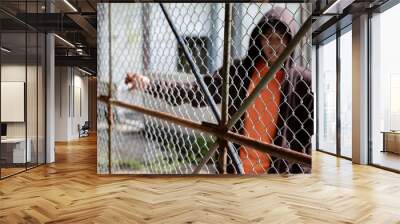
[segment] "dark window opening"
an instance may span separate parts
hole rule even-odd
[[[209,70],[208,67],[210,58],[208,56],[208,50],[210,42],[210,39],[207,37],[193,37],[187,36],[183,38],[189,50],[190,55],[193,57],[195,63],[199,69],[201,74],[207,74]],[[183,48],[179,45],[178,46],[178,53],[177,70],[180,72],[190,73],[191,71],[188,61],[184,54]]]

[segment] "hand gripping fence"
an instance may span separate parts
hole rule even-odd
[[[310,8],[306,3],[275,4],[265,3],[213,3],[167,4],[143,3],[115,4],[105,3],[99,5],[98,16],[99,44],[98,91],[98,173],[162,174],[249,174],[272,173],[309,173],[311,166],[311,157],[308,142],[298,138],[311,139],[312,132],[306,128],[313,122],[312,109],[308,104],[312,101],[312,91],[306,77],[301,75],[293,79],[290,74],[306,74],[310,65],[310,56],[308,52],[310,45],[309,32],[312,24]],[[272,63],[263,57],[262,48],[244,70],[245,63],[237,63],[238,58],[250,58],[245,39],[251,42],[266,34],[261,32],[255,36],[250,36],[250,31],[260,28],[256,22],[273,10],[278,11],[282,8],[292,16],[283,35],[292,34],[285,44],[282,35],[280,41],[285,48],[278,53],[268,42],[265,46],[270,47],[276,58]],[[130,93],[122,82],[127,72],[140,72],[152,80],[145,91],[134,90]],[[250,70],[254,71],[259,62],[262,57],[269,69],[256,82],[246,76],[231,76],[243,70],[251,77]],[[271,30],[277,30],[280,23],[270,19],[263,24]],[[121,25],[123,20],[132,17],[137,19],[135,24]],[[294,33],[288,29],[293,23],[302,26]],[[275,130],[275,137],[266,138],[263,129],[269,135],[269,129]],[[276,75],[280,73],[284,74],[274,90]],[[273,91],[280,95],[280,100],[273,101],[275,95],[269,99]],[[242,94],[245,86],[252,91]],[[176,64],[168,62],[171,58],[176,59]],[[299,85],[306,91],[296,91]],[[253,112],[259,118],[250,117]],[[222,62],[221,70],[215,71]],[[222,104],[219,111],[217,104]],[[185,12],[192,7],[193,11]],[[270,115],[270,119],[262,118]],[[214,19],[208,22],[206,18]],[[118,11],[123,13],[112,14]],[[259,109],[264,104],[263,110]]]

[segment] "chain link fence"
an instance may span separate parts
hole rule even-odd
[[[313,94],[311,90],[311,32],[306,30],[303,35],[298,34],[298,29],[306,24],[311,14],[311,5],[306,3],[275,4],[265,3],[212,3],[103,3],[98,5],[98,126],[98,173],[127,174],[221,174],[308,173],[311,169],[311,139],[313,132]],[[273,66],[296,39],[300,40],[273,73]],[[232,28],[230,32],[225,30],[226,25]],[[270,77],[264,84],[263,77]]]

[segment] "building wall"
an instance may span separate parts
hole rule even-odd
[[[56,67],[55,109],[55,141],[67,141],[79,138],[78,125],[83,125],[85,121],[88,121],[88,77],[75,68],[69,67]]]

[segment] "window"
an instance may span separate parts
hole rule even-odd
[[[372,42],[371,67],[371,95],[370,100],[371,108],[370,112],[371,128],[370,132],[372,144],[370,153],[371,162],[376,165],[387,167],[393,169],[400,170],[400,136],[400,132],[395,132],[400,130],[400,102],[398,97],[400,94],[400,73],[399,60],[400,44],[398,40],[399,32],[396,28],[400,19],[400,5],[397,5],[381,13],[374,15],[371,19],[371,38]],[[387,141],[389,137],[392,138]]]
[[[317,65],[318,69],[317,80],[317,105],[318,126],[317,133],[317,146],[319,150],[337,155],[341,157],[352,158],[352,36],[351,25],[340,31],[340,36],[335,35],[320,43],[318,50]]]
[[[13,18],[0,11],[0,17],[4,20],[10,21],[8,25],[4,23],[0,29],[0,45],[1,49],[0,56],[0,91],[2,96],[0,98],[0,109],[2,116],[0,121],[2,129],[2,144],[0,144],[0,179],[10,176],[45,163],[46,154],[45,149],[45,113],[45,64],[46,54],[45,50],[46,40],[45,34],[29,27],[15,22]],[[24,17],[25,13],[41,13],[40,6],[44,4],[44,1],[37,1],[28,3],[20,1],[18,4],[21,10],[19,15]],[[14,110],[10,110],[10,105],[13,106]],[[11,95],[15,97],[6,98]]]
[[[318,145],[318,149],[332,153],[336,153],[336,95],[337,97],[336,88],[336,38],[324,44],[319,46],[318,51],[318,97]]]
[[[390,74],[390,118],[389,116],[390,124],[390,130],[400,130],[400,101],[398,97],[400,94],[400,73],[393,73],[395,74]]]
[[[340,137],[340,155],[351,158],[352,156],[352,34],[350,29],[349,31],[341,35],[340,40]]]
[[[207,74],[208,72],[208,64],[209,66],[208,59],[209,61],[208,54],[208,50],[207,52],[208,46],[210,41],[208,37],[188,37],[188,36],[184,38],[184,39],[189,50],[189,52],[193,58],[195,63],[199,69],[201,74]],[[178,58],[177,67],[179,72],[191,73],[191,69],[187,60],[184,54],[184,52],[180,45],[178,45]]]

